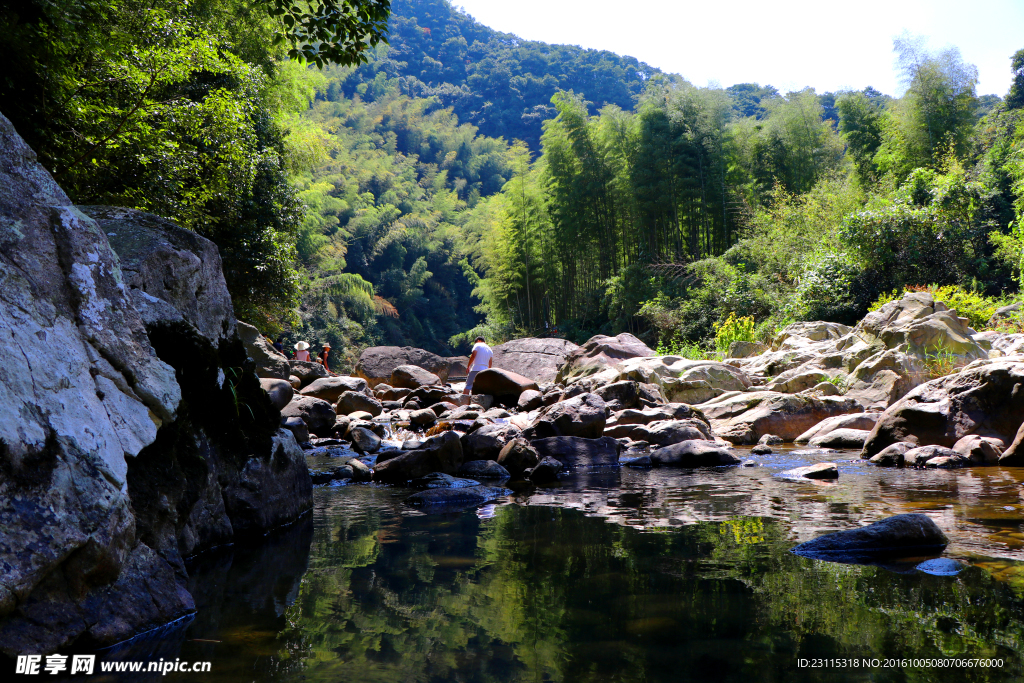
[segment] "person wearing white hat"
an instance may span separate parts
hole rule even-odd
[[[296,353],[295,360],[304,361],[310,361],[310,355],[308,350],[310,345],[305,341],[300,341],[295,344]]]

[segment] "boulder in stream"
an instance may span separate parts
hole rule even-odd
[[[890,558],[927,556],[940,554],[948,544],[948,539],[931,518],[921,513],[906,513],[887,518],[860,528],[831,533],[796,546],[791,552],[800,556],[837,562],[858,563]]]

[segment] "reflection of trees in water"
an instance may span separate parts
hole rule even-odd
[[[328,518],[315,535],[311,562],[296,602],[285,615],[290,626],[279,635],[280,657],[306,657],[303,675],[309,680],[407,681],[680,680],[710,676],[712,680],[792,680],[798,656],[883,657],[997,656],[1008,660],[1003,670],[928,670],[926,680],[1011,680],[1021,673],[1020,651],[1024,606],[1011,590],[978,568],[970,568],[955,578],[895,574],[884,569],[819,563],[790,555],[789,526],[777,520],[749,517],[699,523],[666,531],[642,532],[563,508],[506,506],[485,523],[472,514],[411,517],[364,511],[355,522],[344,515]]]

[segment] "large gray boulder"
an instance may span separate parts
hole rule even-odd
[[[958,373],[933,380],[917,387],[882,413],[865,444],[862,457],[869,458],[893,443],[909,441],[921,446],[934,445],[951,448],[963,437],[974,434],[1000,437],[1005,442],[1011,442],[1024,420],[1024,393],[1019,388],[1024,382],[1024,362],[1012,357],[976,361]]]
[[[740,464],[741,460],[730,448],[719,443],[703,440],[687,440],[654,450],[650,455],[651,462],[655,465],[674,466],[687,468],[728,466]]]
[[[400,365],[392,373],[389,384],[395,388],[406,388],[411,390],[423,387],[441,384],[441,381],[438,375],[414,365]]]
[[[92,647],[110,645],[189,613],[195,606],[185,584],[184,558],[210,547],[265,533],[273,526],[293,520],[311,506],[310,474],[290,432],[280,432],[280,415],[261,386],[234,326],[234,315],[213,244],[149,214],[93,207],[75,208],[2,116],[0,118],[0,328],[6,341],[0,348],[0,514],[0,650],[8,655],[62,651],[80,641]],[[110,246],[113,239],[124,252],[116,255]]]
[[[524,434],[528,438],[541,438],[555,436],[574,436],[588,438],[597,438],[602,436],[605,429],[607,410],[604,400],[596,394],[586,393],[554,404],[543,411],[534,423]]]
[[[118,256],[124,279],[129,282],[132,298],[145,319],[147,309],[161,303],[169,304],[185,320],[194,326],[201,334],[215,343],[235,337],[236,325],[231,299],[226,287],[219,251],[212,242],[159,216],[138,210],[106,206],[80,206],[80,210],[95,220]]]
[[[588,375],[631,358],[654,356],[654,351],[632,334],[622,333],[615,337],[599,335],[590,338],[584,345],[573,350],[565,357],[565,361],[559,368],[555,379],[555,383],[565,383],[572,378]]]
[[[321,399],[335,404],[344,393],[349,391],[363,394],[369,396],[369,391],[366,381],[359,377],[336,376],[329,376],[316,379],[302,389],[299,394]]]
[[[518,402],[518,398],[524,391],[531,390],[538,391],[539,387],[536,381],[511,371],[495,368],[490,368],[479,372],[474,381],[472,389],[474,394],[483,394],[492,396],[499,401],[507,404],[514,405]]]
[[[327,371],[322,364],[312,361],[308,361],[288,360],[290,375],[298,378],[300,382],[300,388],[304,388],[318,379],[328,377]]]
[[[271,346],[257,328],[237,320],[236,327],[249,357],[255,361],[257,375],[262,378],[288,380],[291,375],[291,370],[287,358]]]
[[[511,424],[488,424],[468,433],[461,437],[463,456],[464,461],[485,460],[497,460],[500,453],[506,444],[520,435],[520,430]]]
[[[380,346],[367,348],[362,352],[355,368],[355,374],[366,380],[371,388],[382,383],[389,383],[396,368],[406,365],[414,365],[438,376],[441,382],[447,381],[449,366],[448,360],[425,350],[413,347]]]
[[[511,371],[540,383],[550,382],[555,379],[558,369],[570,354],[580,348],[575,344],[564,339],[548,338],[524,338],[510,341],[493,347],[493,367]]]
[[[137,536],[127,484],[128,462],[156,439],[158,426],[174,420],[182,394],[172,368],[157,357],[123,279],[118,260],[97,223],[73,206],[4,117],[0,117],[0,327],[5,342],[0,346],[0,460],[4,474],[0,482],[0,649],[7,654],[51,652],[86,634],[109,640],[187,613],[194,605],[169,563]],[[149,574],[156,592],[150,605],[136,605],[136,618],[112,635],[100,623],[103,595],[116,604],[130,600]],[[67,585],[74,585],[78,599],[68,596]]]
[[[854,400],[846,397],[820,397],[803,394],[789,394],[765,391],[727,394],[697,407],[710,419],[714,433],[733,444],[755,444],[763,434],[774,434],[786,441],[791,441],[826,418],[849,413],[864,412],[862,406]]]

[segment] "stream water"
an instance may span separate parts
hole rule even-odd
[[[783,480],[778,471],[827,458],[795,451],[759,458],[760,466],[717,470],[618,470],[568,476],[555,487],[527,490],[480,509],[424,516],[402,504],[409,491],[363,484],[316,488],[313,516],[271,537],[262,547],[206,553],[190,567],[198,611],[193,620],[100,656],[114,659],[209,660],[211,674],[168,674],[163,680],[244,681],[472,682],[507,681],[1012,681],[1024,678],[1024,469],[983,468],[955,471],[916,471],[874,468],[850,453],[827,456],[840,464],[840,479],[835,483]],[[943,557],[957,561],[951,575],[933,575],[909,565],[901,571],[875,566],[844,565],[800,558],[788,552],[798,542],[910,510],[931,515],[952,540]],[[885,660],[992,659],[1002,666],[938,667]],[[827,659],[832,666],[813,669],[814,659]]]

